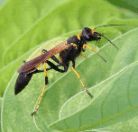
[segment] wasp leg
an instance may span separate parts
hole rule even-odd
[[[75,70],[75,64],[76,66],[75,61],[75,60],[72,60],[72,66]]]
[[[51,68],[46,68],[46,64],[44,64],[44,70],[37,70],[33,73],[37,73],[44,72],[45,80],[45,85],[42,89],[40,94],[37,100],[36,104],[34,108],[34,110],[31,114],[32,116],[36,114],[38,110],[41,103],[43,97],[46,91],[46,85],[48,84],[48,80],[47,71],[51,69],[53,69],[57,71],[62,73],[67,71],[68,69],[68,65],[60,65],[62,64],[56,65],[48,60],[46,62],[50,67]],[[64,69],[60,69],[57,67],[62,66],[64,67]]]
[[[57,63],[60,64],[60,62],[57,57],[53,55],[51,58],[53,60]],[[44,50],[43,48],[42,53],[47,53],[48,52],[45,48]]]
[[[93,52],[95,52],[98,57],[100,57],[106,64],[107,60],[98,52],[97,51],[95,47],[94,48],[90,47],[87,43],[85,46],[84,44],[84,48],[86,48]]]
[[[46,70],[49,70],[54,69],[55,70],[62,73],[67,71],[69,66],[70,65],[66,64],[66,60],[65,63],[61,63],[61,62],[57,57],[53,55],[51,58],[53,60],[58,64],[56,65],[50,61],[48,60],[45,62],[51,67]],[[47,50],[43,49],[42,52],[44,53],[49,52]],[[63,66],[64,69],[59,69],[60,66]]]
[[[48,85],[48,81],[47,70],[45,62],[44,65],[44,70],[38,70],[37,74],[38,72],[42,72],[43,71],[44,72],[45,80],[45,85],[42,89],[38,98],[36,102],[36,104],[34,108],[34,110],[31,114],[32,116],[36,114],[42,101],[44,95],[47,89],[46,88],[47,83]]]
[[[68,66],[66,65],[60,64],[56,65],[50,61],[48,59],[47,64],[51,67],[46,69],[49,70],[54,69],[56,71],[63,73],[67,71],[68,70]],[[63,66],[64,69],[60,69],[59,66]]]
[[[72,68],[71,69],[74,73],[80,82],[83,88],[90,97],[93,98],[93,96],[88,90],[84,83],[81,79],[80,75],[75,69],[75,60],[73,60],[72,63]]]

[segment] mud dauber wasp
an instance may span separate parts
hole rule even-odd
[[[88,46],[87,42],[93,41],[97,41],[101,39],[102,37],[106,39],[108,41],[117,49],[119,48],[109,39],[104,35],[102,33],[96,32],[96,28],[92,29],[88,27],[84,27],[81,32],[77,35],[70,37],[65,41],[59,44],[50,50],[48,51],[44,49],[42,50],[43,54],[27,62],[23,62],[25,63],[20,67],[18,71],[19,73],[18,77],[16,81],[15,88],[15,95],[16,95],[24,89],[28,84],[34,74],[44,72],[45,80],[45,87],[48,83],[48,79],[47,72],[48,71],[52,69],[59,72],[63,73],[68,71],[70,61],[71,63],[72,61],[72,70],[75,74],[88,95],[92,98],[93,97],[91,93],[88,91],[80,77],[79,73],[75,70],[75,62],[76,58],[80,55],[80,53],[85,51],[87,48],[95,52],[96,52],[94,49],[89,46]],[[37,112],[43,96],[46,90],[46,88],[44,87],[37,101],[36,105],[32,114],[33,115]],[[102,25],[97,27],[117,26],[121,26],[116,24],[115,24],[112,24],[108,25]],[[42,64],[43,66],[43,70],[40,70],[38,67]],[[103,59],[106,63],[106,61],[100,54],[96,54]],[[59,54],[60,59],[59,59],[54,55]],[[55,64],[49,60],[51,58],[56,64]],[[63,69],[61,68],[59,67],[63,67]],[[48,65],[49,67],[46,66]]]

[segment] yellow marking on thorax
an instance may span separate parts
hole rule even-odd
[[[94,34],[95,30],[96,31],[95,27],[94,29],[91,29],[92,34]]]
[[[81,33],[77,34],[78,41],[79,40],[81,40]]]

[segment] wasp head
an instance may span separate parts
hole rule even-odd
[[[96,32],[91,29],[87,27],[85,27],[82,31],[82,35],[85,41],[89,41],[96,40],[96,41],[101,39],[101,34],[97,32]]]

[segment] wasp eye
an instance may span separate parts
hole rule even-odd
[[[92,37],[92,30],[90,28],[86,27],[82,30],[82,35],[85,40],[90,41],[91,41]]]

